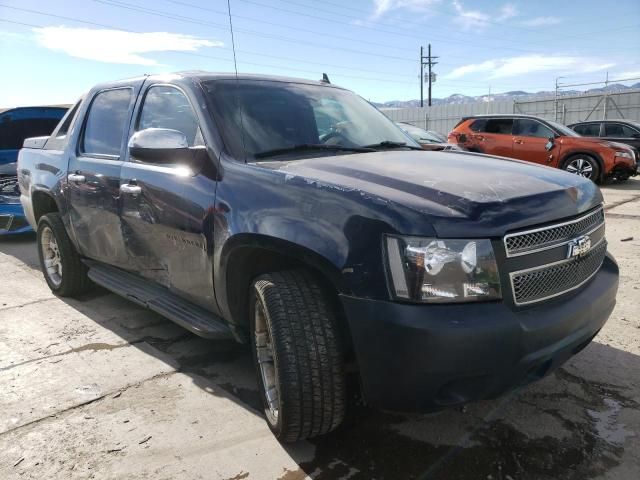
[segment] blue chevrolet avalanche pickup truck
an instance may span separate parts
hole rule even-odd
[[[18,160],[20,198],[30,223],[35,229],[43,275],[53,292],[62,296],[77,295],[96,283],[165,316],[201,336],[218,339],[233,338],[251,346],[268,426],[281,441],[294,441],[326,433],[341,424],[347,408],[347,385],[358,385],[364,401],[374,408],[403,411],[432,411],[494,396],[545,376],[587,345],[601,329],[614,307],[618,283],[618,267],[607,251],[602,195],[594,182],[556,169],[466,152],[425,152],[379,111],[354,93],[327,83],[274,77],[193,73],[141,77],[97,86],[72,108],[50,137],[27,140]]]
[[[22,107],[4,111],[0,113],[0,236],[29,232],[31,229],[24,215],[22,207],[19,201],[19,190],[17,180],[16,164],[18,152],[26,138],[50,134],[64,115],[67,109],[63,107]]]

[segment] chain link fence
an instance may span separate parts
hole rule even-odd
[[[431,107],[415,108],[381,109],[393,121],[409,123],[428,130],[433,130],[446,134],[464,117],[482,114],[526,114],[533,115],[567,124],[588,120],[611,119],[626,119],[640,121],[640,90],[630,90],[622,92],[590,94],[572,96],[561,96],[557,100],[553,97],[533,100],[496,101],[465,104],[436,105]]]

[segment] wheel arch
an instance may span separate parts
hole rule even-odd
[[[31,200],[33,211],[34,220],[36,225],[41,217],[47,213],[56,212],[61,212],[61,208],[53,195],[49,191],[36,189],[31,192]]]
[[[248,301],[252,280],[261,274],[291,269],[304,269],[310,272],[327,291],[332,298],[332,303],[340,319],[344,319],[344,313],[338,297],[339,293],[349,293],[348,287],[344,284],[340,270],[330,260],[307,248],[286,240],[259,234],[238,234],[227,241],[221,252],[216,283],[216,296],[222,311],[231,323],[243,330],[248,326]]]

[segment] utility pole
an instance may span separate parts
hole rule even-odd
[[[559,94],[559,90],[563,85],[559,84],[559,80],[563,78],[567,78],[564,76],[560,76],[555,78],[555,84],[554,105],[554,119],[557,123],[558,119],[558,112]]]
[[[608,72],[607,70],[606,75],[605,82],[604,97],[603,116],[603,120],[606,120],[607,116],[607,112],[608,94],[608,87],[609,83]]]
[[[432,45],[428,44],[428,54],[425,58],[424,53],[424,49],[421,45],[420,52],[420,80],[421,88],[420,86],[421,94],[421,107],[425,106],[424,105],[423,96],[423,83],[425,82],[424,75],[424,66],[427,65],[428,67],[428,106],[432,106],[432,83],[436,81],[436,73],[432,72],[432,66],[436,65],[438,62],[432,61],[439,57],[431,55],[431,46]]]
[[[419,61],[420,65],[420,106],[423,107],[424,105],[423,96],[424,74],[424,67],[423,58],[424,60],[423,52],[423,48],[421,45],[420,50],[420,57]]]

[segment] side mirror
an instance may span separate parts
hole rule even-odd
[[[554,146],[555,137],[550,137],[549,136],[548,141],[545,146],[546,151],[550,151]]]
[[[199,172],[203,167],[208,156],[206,147],[202,146],[189,147],[187,138],[183,133],[177,130],[161,128],[149,128],[134,133],[130,139],[128,145],[130,157],[141,162],[148,163],[170,165],[170,164],[187,166],[195,173]]]

